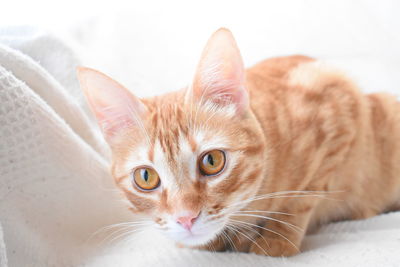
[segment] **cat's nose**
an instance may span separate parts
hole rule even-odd
[[[190,231],[193,225],[199,216],[199,213],[201,212],[189,212],[182,216],[181,216],[176,219],[177,223],[181,225],[184,228]]]

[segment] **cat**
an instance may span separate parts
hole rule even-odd
[[[139,99],[121,85],[104,74],[89,68],[79,67],[77,73],[82,88],[112,151],[112,164],[111,171],[117,185],[131,204],[131,211],[146,215],[156,228],[174,240],[181,246],[219,251],[229,250],[273,256],[290,256],[298,253],[305,234],[320,225],[331,221],[368,218],[383,212],[400,209],[400,106],[394,96],[383,94],[362,94],[355,84],[342,73],[312,58],[300,55],[267,59],[245,70],[239,50],[232,34],[228,29],[221,28],[212,35],[203,52],[192,83],[182,90],[151,98]]]

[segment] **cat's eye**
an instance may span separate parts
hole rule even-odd
[[[226,157],[225,159],[225,154],[223,151],[219,150],[213,150],[206,153],[200,157],[199,164],[199,168],[201,173],[206,176],[216,175],[222,171],[225,165]]]
[[[155,170],[151,168],[147,167],[142,167],[135,169],[133,172],[133,181],[139,189],[146,191],[148,191],[156,189],[160,184],[160,180],[159,176]]]

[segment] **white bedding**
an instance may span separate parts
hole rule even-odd
[[[0,266],[198,266],[400,266],[400,212],[395,212],[360,221],[341,222],[328,225],[306,237],[301,255],[285,259],[262,257],[248,254],[203,252],[177,248],[167,240],[153,232],[145,232],[122,242],[104,242],[103,247],[98,243],[108,235],[103,232],[93,237],[93,233],[104,226],[133,219],[124,207],[108,173],[108,152],[88,112],[77,85],[74,70],[80,58],[92,66],[101,68],[118,78],[130,88],[143,88],[136,93],[142,96],[172,89],[184,84],[190,72],[184,68],[188,61],[181,59],[193,51],[188,48],[182,52],[182,57],[173,62],[165,55],[156,67],[157,61],[151,56],[147,64],[145,56],[140,57],[141,49],[146,56],[152,53],[146,49],[145,43],[158,39],[149,33],[138,32],[139,37],[148,36],[130,53],[136,42],[123,35],[126,17],[113,22],[117,30],[112,31],[110,27],[103,28],[103,33],[85,31],[89,36],[71,35],[85,47],[74,47],[81,54],[77,57],[65,42],[43,32],[27,28],[10,28],[0,30]],[[330,60],[350,71],[363,87],[369,91],[384,88],[397,94],[400,84],[400,64],[399,39],[394,38],[392,44],[386,46],[382,58],[368,53],[378,46],[379,42],[370,47],[365,47],[359,54],[321,55],[326,59]],[[122,50],[115,49],[118,38],[125,41]],[[250,49],[251,45],[242,40],[242,50]],[[257,52],[247,56],[250,62],[255,61]],[[200,43],[196,48],[198,53],[204,41],[198,38]],[[156,27],[154,35],[160,33],[161,29]],[[195,61],[196,57],[191,55],[187,60]],[[149,48],[161,48],[151,43]],[[97,24],[97,30],[103,24]],[[156,54],[160,60],[159,50]]]

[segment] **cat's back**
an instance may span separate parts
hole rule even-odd
[[[364,96],[354,83],[341,72],[327,64],[306,56],[296,55],[294,56],[271,58],[257,64],[247,70],[247,86],[249,90],[251,107],[263,127],[272,121],[280,120],[277,126],[288,127],[294,131],[299,125],[308,126],[316,125],[310,120],[329,123],[332,131],[336,127],[343,128],[346,121],[350,123],[363,121],[367,104]]]
[[[261,122],[266,119],[270,119],[270,116],[264,117],[268,114],[276,113],[277,109],[272,110],[268,110],[268,108],[273,108],[277,102],[283,102],[278,105],[280,106],[285,105],[285,100],[287,95],[294,94],[292,86],[289,83],[290,75],[292,71],[299,67],[316,61],[314,59],[306,56],[298,55],[293,56],[279,57],[267,59],[256,64],[247,70],[246,75],[247,88],[248,88],[250,95],[250,102],[253,111]]]
[[[264,129],[274,129],[279,131],[281,138],[289,138],[300,131],[315,129],[318,132],[324,132],[313,122],[317,121],[319,125],[323,121],[332,129],[345,127],[344,122],[352,123],[360,120],[359,116],[362,112],[364,101],[361,93],[345,75],[327,65],[307,56],[295,55],[294,56],[280,57],[265,60],[248,69],[246,73],[247,85],[250,95],[251,108]],[[313,138],[321,139],[317,135]],[[341,119],[338,115],[343,114]]]
[[[292,55],[294,56],[277,57],[264,60],[256,64],[247,70],[249,76],[259,75],[260,77],[279,80],[283,80],[286,79],[289,72],[300,65],[306,63],[314,62],[316,60],[308,56],[298,55]]]

